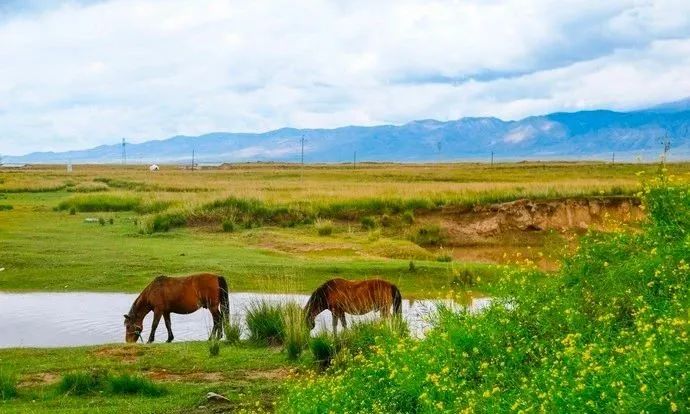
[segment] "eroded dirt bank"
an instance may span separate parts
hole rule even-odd
[[[507,233],[552,230],[563,232],[591,229],[604,230],[612,230],[624,224],[637,222],[645,216],[638,199],[627,197],[600,197],[602,198],[570,199],[535,201],[524,199],[506,203],[476,206],[470,210],[444,209],[440,215],[440,225],[448,234],[450,243],[454,245],[474,244]]]

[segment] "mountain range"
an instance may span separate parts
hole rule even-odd
[[[471,117],[451,121],[419,120],[400,125],[350,126],[332,129],[305,129],[285,128],[263,133],[240,133],[216,132],[198,136],[176,136],[166,139],[126,145],[127,160],[131,163],[190,163],[193,151],[196,162],[203,163],[269,161],[282,162],[299,162],[301,158],[301,139],[304,138],[304,162],[352,162],[356,155],[357,161],[420,162],[424,161],[489,160],[493,152],[495,160],[546,160],[611,159],[614,153],[617,160],[657,160],[663,149],[662,140],[667,137],[671,144],[669,160],[690,159],[690,98],[682,100],[630,112],[599,110],[554,113],[512,121],[505,121],[492,117]],[[40,152],[2,158],[4,163],[121,163],[122,146],[118,143],[83,150],[63,152]]]

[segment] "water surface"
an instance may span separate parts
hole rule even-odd
[[[71,293],[0,293],[0,348],[15,347],[61,347],[124,342],[123,314],[128,311],[138,294],[77,292]],[[170,314],[175,341],[207,339],[212,325],[210,314],[205,308],[188,315]],[[296,302],[302,306],[308,301],[308,295],[287,294],[230,293],[230,312],[235,319],[244,322],[247,307],[252,303],[262,300],[275,303]],[[429,327],[429,320],[438,302],[434,300],[403,301],[403,314],[413,334],[420,335]],[[331,329],[331,316],[328,310],[318,316],[315,332],[325,329]],[[477,310],[487,306],[489,298],[475,298],[469,306],[470,310]],[[156,342],[166,341],[167,333],[162,318],[156,333]],[[152,317],[151,312],[144,321],[143,339],[148,339]],[[378,318],[377,314],[371,313],[363,316],[348,316],[349,322]],[[243,333],[246,337],[246,326]]]

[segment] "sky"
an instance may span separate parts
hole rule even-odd
[[[18,155],[36,151],[62,151],[117,143],[124,137],[130,142],[215,132],[261,132],[283,127],[324,128],[351,125],[401,124],[418,119],[452,120],[468,116],[493,116],[506,120],[552,112],[602,108],[617,110],[637,109],[690,96],[690,0],[606,1],[478,0],[448,1],[360,1],[276,0],[272,1],[140,0],[0,0],[0,154]]]

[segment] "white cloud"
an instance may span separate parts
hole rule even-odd
[[[261,131],[282,127],[333,127],[352,124],[402,123],[419,118],[454,119],[464,116],[492,115],[510,119],[551,111],[601,107],[627,109],[690,96],[690,2],[679,0],[601,2],[597,1],[392,1],[388,2],[290,1],[261,2],[156,0],[113,0],[100,2],[51,2],[51,7],[13,13],[11,8],[0,9],[0,148],[0,152],[18,154],[38,150],[65,150],[116,142],[123,136],[135,142],[181,134],[200,134],[215,131]]]

